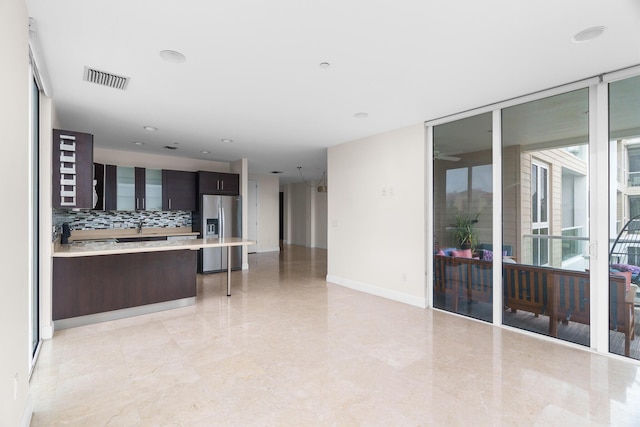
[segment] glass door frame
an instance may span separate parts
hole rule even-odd
[[[608,288],[595,285],[599,283],[608,283],[609,277],[608,259],[609,245],[609,180],[597,179],[598,174],[591,171],[609,171],[608,98],[608,82],[640,74],[640,66],[628,70],[591,78],[527,95],[457,114],[425,122],[425,196],[426,235],[426,297],[427,307],[433,308],[433,228],[434,224],[433,199],[434,194],[433,159],[433,128],[438,125],[492,111],[493,117],[492,155],[493,161],[493,244],[502,245],[502,121],[501,112],[505,108],[589,87],[589,202],[589,233],[590,239],[587,245],[587,255],[590,259],[590,292],[592,304],[590,306],[590,348],[601,353],[609,353],[609,301]],[[502,292],[493,292],[493,325],[508,328],[502,324]],[[493,279],[494,289],[502,289],[502,259],[493,258]],[[517,330],[525,334],[533,334],[523,330]]]
[[[29,116],[29,162],[30,166],[29,175],[29,253],[29,291],[30,311],[29,320],[30,374],[35,365],[42,340],[42,334],[40,329],[42,316],[41,306],[42,302],[41,293],[41,260],[40,241],[41,237],[40,228],[40,178],[40,94],[41,88],[36,74],[31,64],[30,69],[31,78],[30,83]]]

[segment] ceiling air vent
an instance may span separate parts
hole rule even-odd
[[[126,77],[119,76],[114,74],[96,70],[85,66],[84,73],[84,80],[90,82],[109,87],[124,90],[126,90],[128,84],[130,79]]]

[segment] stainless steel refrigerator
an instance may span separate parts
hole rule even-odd
[[[201,195],[200,210],[201,232],[203,238],[236,237],[242,237],[242,223],[241,196]],[[227,270],[227,248],[202,248],[200,252],[200,273],[209,273]],[[242,247],[231,247],[231,269],[242,269]]]

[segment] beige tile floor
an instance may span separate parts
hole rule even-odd
[[[587,425],[640,426],[640,369],[638,365],[476,322],[437,311],[413,307],[326,283],[326,251],[287,246],[283,253],[250,255],[250,271],[233,273],[233,296],[225,297],[225,274],[198,277],[198,300],[195,306],[61,331],[44,343],[31,383],[34,412],[31,426],[327,426],[583,426]]]

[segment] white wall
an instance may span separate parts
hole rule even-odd
[[[2,272],[2,282],[0,286],[0,299],[2,306],[0,313],[0,335],[2,339],[2,349],[0,353],[0,426],[15,426],[26,425],[30,412],[28,405],[28,377],[30,360],[29,349],[29,218],[30,214],[29,187],[30,170],[29,155],[29,93],[30,81],[28,49],[28,17],[26,5],[23,0],[0,1],[0,49],[3,53],[0,75],[0,114],[2,126],[4,164],[0,171],[0,198],[5,206],[12,208],[2,210],[3,236],[4,245],[0,245],[0,268]],[[14,395],[14,381],[17,386]]]
[[[243,214],[248,211],[248,201],[246,196],[248,193],[248,159],[240,159],[230,164],[230,172],[236,173],[240,175],[240,195],[242,198],[241,202],[242,208],[242,239],[248,239],[248,215]],[[245,270],[249,268],[248,261],[248,246],[244,245],[242,248],[242,269]]]
[[[292,244],[315,248],[327,248],[327,193],[318,193],[316,187],[310,187],[303,183],[291,184],[280,187],[284,194],[284,208],[285,212],[284,219],[284,241],[289,244]]]
[[[313,211],[314,219],[311,224],[314,228],[312,247],[327,249],[327,211],[328,193],[318,193],[316,189],[312,189],[311,196],[313,200]]]
[[[257,243],[256,252],[264,252],[279,251],[279,179],[277,176],[261,175],[252,175],[249,177],[257,182]]]
[[[281,188],[285,194],[285,208],[287,215],[285,225],[285,235],[284,240],[289,244],[308,246],[307,239],[307,228],[308,218],[306,184],[289,184]]]
[[[426,306],[425,268],[425,130],[422,123],[413,126],[332,147],[328,151],[328,281],[370,293],[422,307]]]
[[[53,337],[52,305],[52,247],[51,243],[53,236],[52,228],[53,224],[52,217],[52,199],[51,192],[46,189],[52,189],[52,175],[51,171],[52,159],[52,142],[53,134],[52,129],[58,127],[57,119],[51,98],[46,97],[41,91],[40,101],[40,186],[40,293],[40,331],[41,339],[49,339]]]

